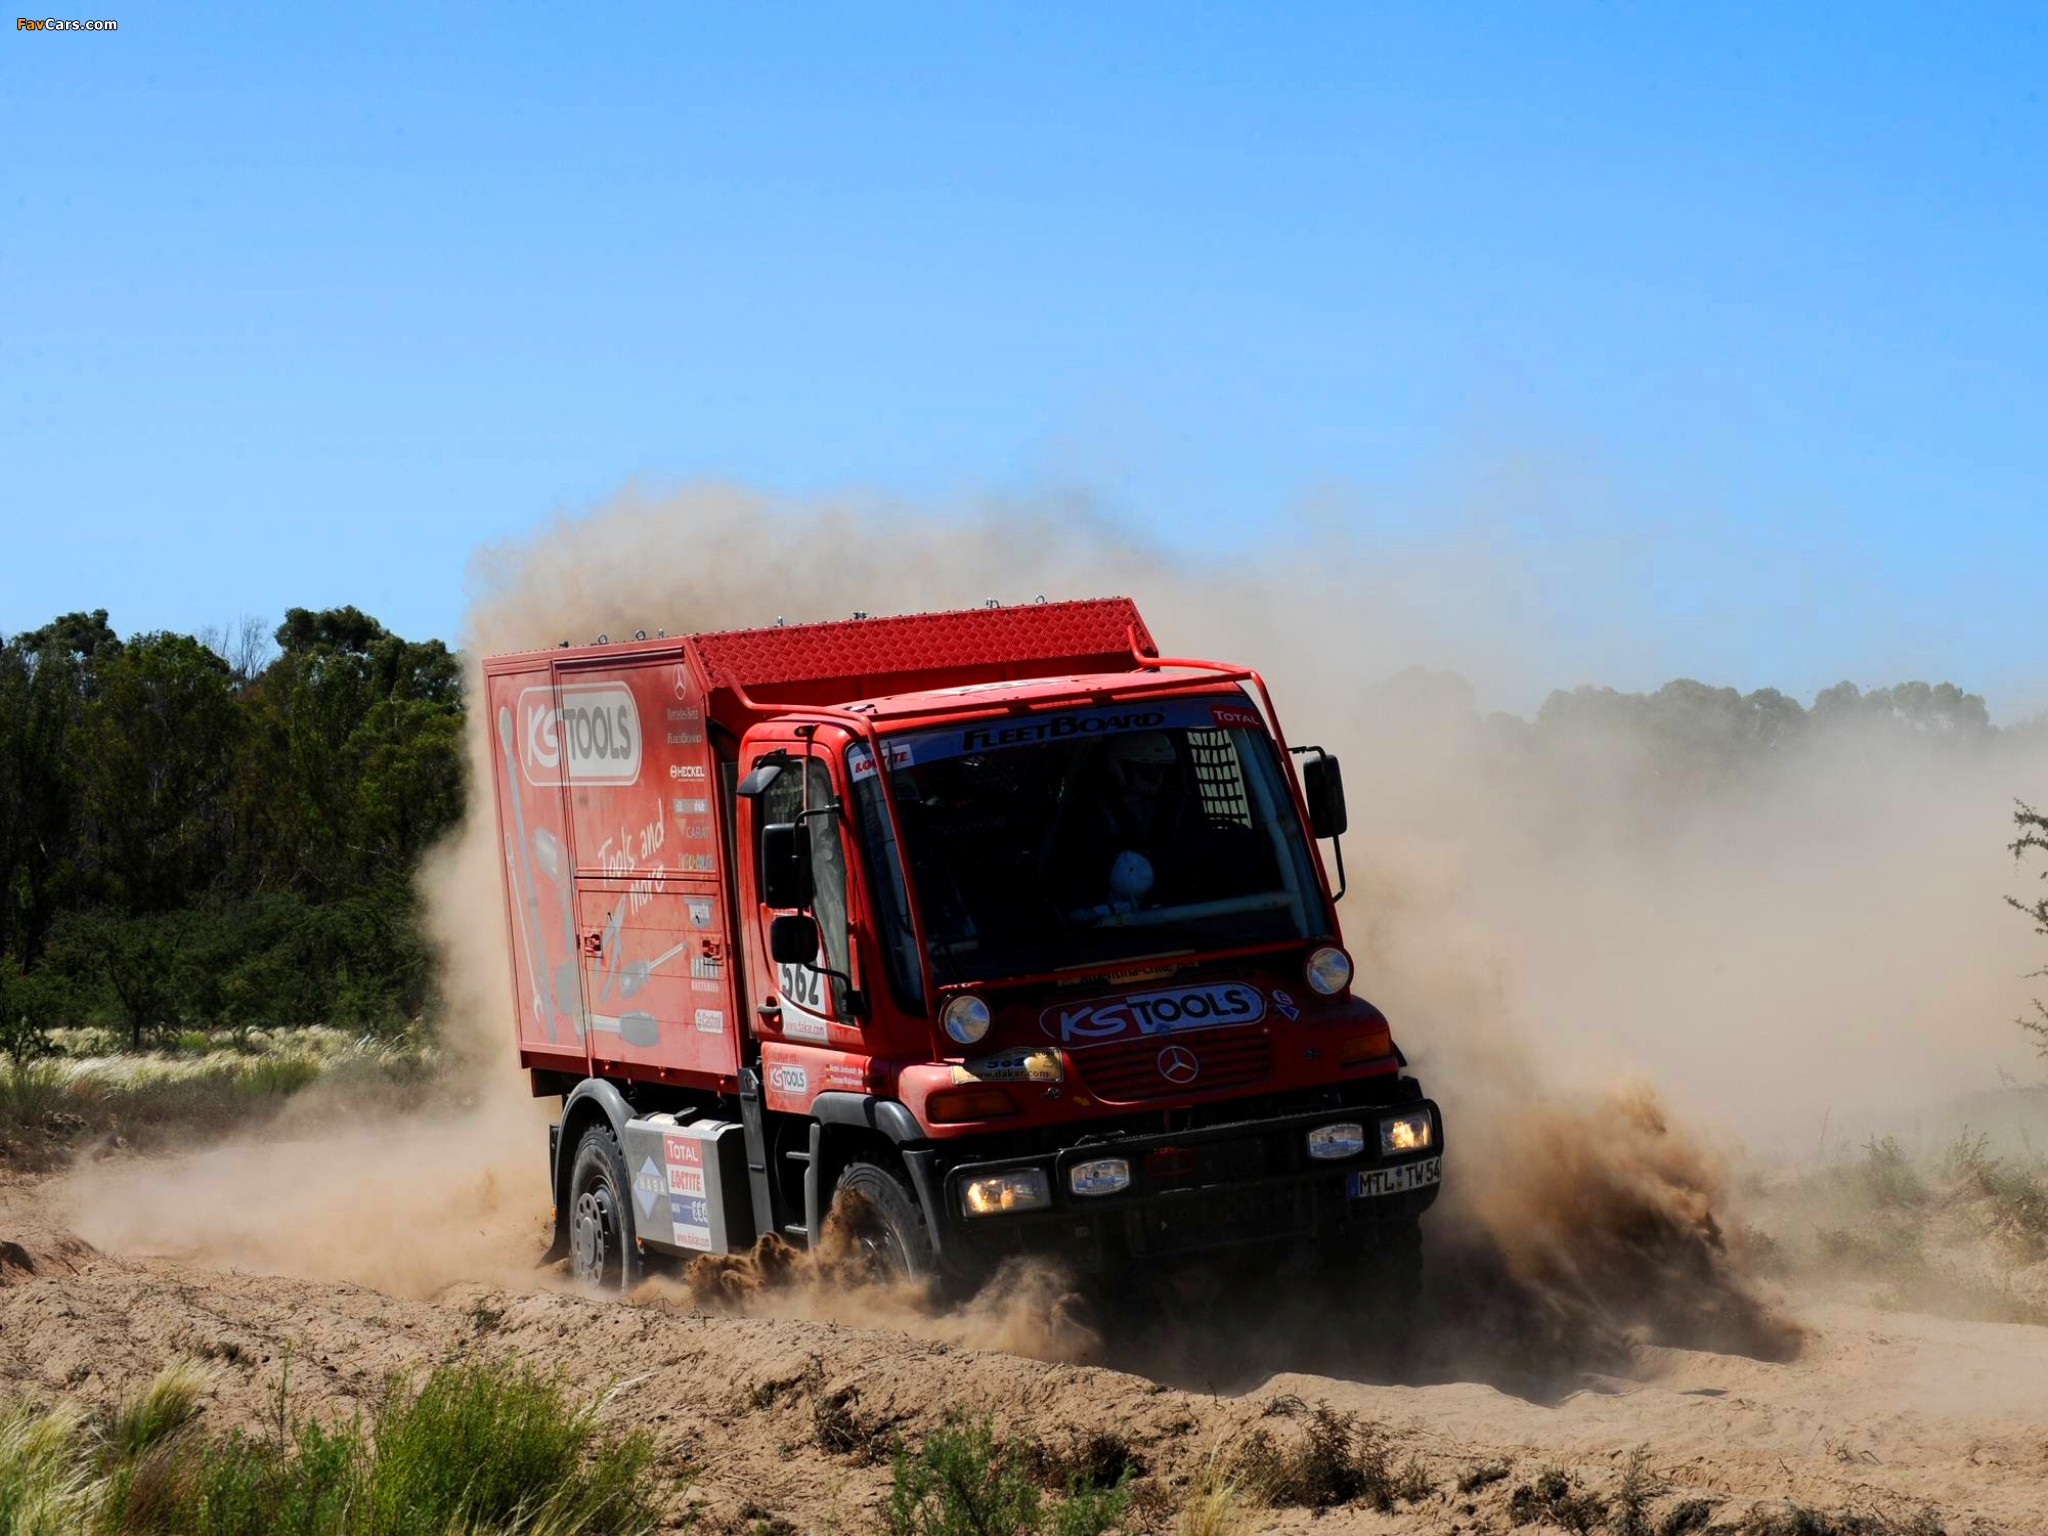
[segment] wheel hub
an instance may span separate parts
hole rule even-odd
[[[597,1187],[583,1192],[577,1199],[573,1208],[571,1238],[573,1271],[577,1280],[592,1284],[603,1284],[616,1243],[616,1220],[607,1189]]]

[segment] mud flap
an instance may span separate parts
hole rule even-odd
[[[553,1203],[552,1237],[548,1248],[536,1263],[536,1268],[544,1268],[561,1261],[569,1255],[568,1212],[557,1197]],[[558,1196],[560,1187],[557,1176],[561,1123],[557,1121],[550,1124],[548,1134],[548,1188]]]

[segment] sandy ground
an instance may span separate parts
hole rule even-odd
[[[670,1286],[625,1305],[540,1289],[452,1284],[427,1297],[402,1297],[369,1287],[97,1251],[50,1221],[44,1184],[15,1183],[0,1198],[0,1368],[15,1393],[107,1401],[174,1359],[201,1359],[212,1371],[207,1420],[218,1428],[272,1418],[288,1362],[291,1400],[299,1412],[346,1412],[373,1399],[388,1375],[464,1356],[506,1357],[560,1370],[581,1389],[614,1391],[607,1414],[652,1430],[672,1470],[696,1469],[675,1510],[717,1530],[780,1516],[802,1529],[863,1530],[888,1481],[887,1469],[819,1448],[816,1405],[853,1388],[849,1406],[860,1423],[914,1433],[955,1408],[992,1413],[1004,1429],[1052,1443],[1101,1430],[1124,1434],[1139,1453],[1155,1523],[1203,1461],[1256,1425],[1279,1426],[1320,1403],[1379,1422],[1438,1477],[1440,1494],[1389,1517],[1348,1509],[1321,1518],[1350,1530],[1505,1531],[1508,1491],[1546,1466],[1561,1466],[1607,1492],[1632,1448],[1646,1445],[1665,1508],[1682,1495],[1714,1497],[1729,1521],[1760,1499],[1901,1516],[1931,1504],[1956,1531],[2048,1531],[2048,1329],[1962,1323],[1794,1296],[1785,1299],[1808,1334],[1799,1358],[1779,1364],[1699,1351],[1639,1348],[1626,1376],[1588,1376],[1524,1396],[1473,1380],[1394,1386],[1286,1370],[1228,1395],[1170,1386],[1139,1373],[967,1347],[929,1325],[912,1331],[801,1318],[706,1315]],[[1512,1476],[1467,1496],[1454,1491],[1458,1474],[1488,1460],[1511,1463]],[[1306,1511],[1261,1511],[1255,1529],[1308,1525]],[[1128,1341],[1109,1339],[1107,1357],[1130,1356]],[[1181,1359],[1199,1358],[1199,1341],[1181,1341]]]

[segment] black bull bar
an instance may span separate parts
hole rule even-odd
[[[1163,1133],[1093,1135],[1054,1151],[940,1164],[936,1147],[909,1153],[912,1174],[929,1213],[943,1266],[961,1272],[982,1269],[1012,1253],[1059,1255],[1085,1270],[1263,1244],[1324,1243],[1334,1248],[1370,1245],[1379,1227],[1420,1215],[1436,1200],[1438,1182],[1354,1195],[1352,1175],[1386,1173],[1377,1183],[1399,1186],[1439,1168],[1444,1149],[1442,1115],[1434,1100],[1418,1099],[1392,1105],[1349,1106]],[[976,1216],[967,1214],[963,1191],[972,1179],[1026,1169],[1039,1169],[1048,1177],[1051,1203],[1043,1209]],[[1067,1178],[1074,1164],[1115,1157],[1130,1164],[1131,1184],[1114,1194],[1073,1194]],[[1381,1155],[1379,1122],[1419,1110],[1430,1113],[1431,1143],[1419,1151]],[[1321,1126],[1354,1122],[1365,1130],[1366,1150],[1339,1161],[1310,1157],[1307,1135]]]

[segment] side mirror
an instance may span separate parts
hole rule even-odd
[[[805,828],[799,823],[777,823],[764,826],[761,833],[761,899],[770,908],[787,911],[807,909],[812,903],[813,889],[809,840]]]
[[[1303,763],[1302,782],[1312,833],[1318,840],[1339,837],[1347,830],[1348,822],[1340,765],[1334,756],[1322,755]]]
[[[769,928],[769,947],[771,960],[778,965],[814,965],[819,949],[817,922],[810,916],[801,914],[784,914],[772,918]]]

